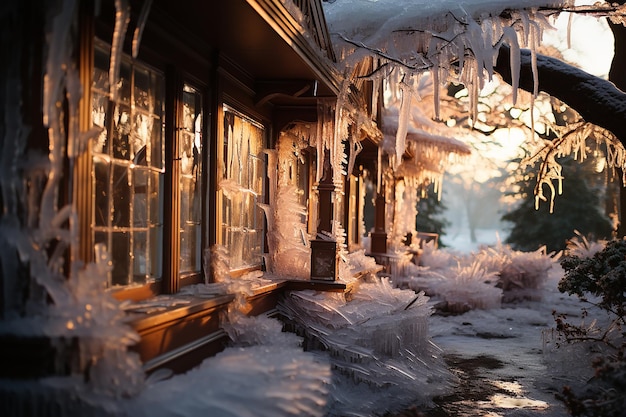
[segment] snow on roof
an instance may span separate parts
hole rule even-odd
[[[487,16],[493,17],[501,15],[505,11],[522,10],[543,7],[555,8],[561,6],[571,5],[573,1],[563,0],[469,0],[462,1],[451,0],[337,0],[324,3],[324,10],[328,26],[331,33],[340,34],[354,40],[363,42],[372,47],[380,47],[387,44],[390,32],[408,29],[441,32],[445,31],[450,22],[454,21],[461,23],[467,16],[478,21]]]
[[[428,72],[432,78],[435,118],[439,118],[439,87],[450,81],[464,84],[469,89],[472,119],[476,120],[476,106],[479,91],[493,75],[493,67],[502,44],[507,44],[511,51],[513,98],[515,103],[519,76],[520,47],[530,48],[534,57],[545,29],[551,28],[547,16],[537,10],[548,7],[552,12],[559,7],[574,5],[572,0],[366,0],[335,0],[324,3],[325,16],[339,56],[338,64],[345,70],[354,67],[366,57],[374,56],[380,64],[369,76],[373,79],[383,79],[397,101],[387,107],[398,107],[396,121],[389,119],[382,123],[389,130],[391,123],[395,134],[395,140],[386,132],[384,146],[390,155],[395,154],[395,169],[401,164],[406,147],[417,144],[461,154],[470,152],[465,145],[453,138],[447,137],[448,133],[430,131],[428,124],[409,116],[414,106],[414,96],[419,95],[422,74]],[[445,152],[437,151],[432,157],[444,157]],[[537,85],[536,70],[534,66],[535,90]],[[419,125],[411,126],[415,121]]]
[[[453,153],[460,155],[467,155],[471,153],[471,147],[464,142],[453,137],[453,135],[461,133],[450,128],[439,128],[433,123],[430,127],[421,123],[423,119],[412,116],[408,123],[407,129],[406,140],[414,143],[423,147],[429,147],[436,148],[447,154]],[[395,140],[398,123],[398,112],[396,107],[392,107],[384,109],[382,124],[382,130],[388,142],[392,137]],[[419,111],[414,111],[413,114],[420,113]],[[414,110],[418,107],[413,107]]]

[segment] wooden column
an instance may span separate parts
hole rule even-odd
[[[318,196],[318,219],[317,232],[318,236],[332,236],[332,230],[334,215],[334,200],[335,186],[333,181],[332,168],[330,164],[329,152],[327,150],[324,156],[318,155],[318,157],[324,157],[324,174],[317,186]],[[317,280],[336,281],[338,269],[337,254],[337,243],[335,239],[330,237],[325,239],[317,238],[311,241],[311,280]]]
[[[383,186],[377,196],[375,202],[375,221],[374,230],[371,234],[371,240],[370,242],[371,246],[370,251],[373,253],[386,253],[387,249],[387,234],[385,228],[385,219],[386,215],[385,211],[386,205]]]

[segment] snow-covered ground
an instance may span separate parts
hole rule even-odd
[[[567,314],[569,318],[580,317],[580,301],[561,293],[556,288],[563,272],[559,264],[538,254],[521,254],[497,243],[492,250],[460,253],[454,250],[441,250],[429,255],[431,264],[412,285],[430,287],[431,297],[421,297],[412,305],[412,291],[396,289],[384,283],[363,284],[348,304],[340,297],[312,292],[297,292],[293,302],[283,303],[282,312],[293,318],[304,331],[305,353],[301,349],[299,336],[281,332],[277,320],[262,318],[235,318],[230,332],[237,345],[186,374],[151,384],[141,395],[119,409],[126,415],[198,415],[207,410],[218,416],[266,415],[355,416],[405,415],[409,415],[456,416],[567,416],[564,405],[554,397],[565,385],[582,386],[590,376],[590,358],[574,346],[555,349],[553,311]],[[516,266],[545,272],[538,288],[519,297],[503,297],[503,302],[457,314],[437,308],[433,315],[425,314],[426,309],[439,305],[445,297],[435,294],[445,287],[433,283],[452,278],[452,274],[482,276],[472,262],[479,260],[484,268],[495,268],[506,256],[520,258]],[[448,276],[428,278],[428,273],[436,270]],[[418,347],[425,340],[433,341],[434,347]],[[422,325],[425,317],[429,319],[426,334]],[[169,401],[171,391],[177,393],[175,402]],[[452,267],[453,263],[466,264],[462,267]]]
[[[560,293],[556,286],[563,273],[559,265],[555,264],[540,294],[542,299],[533,301],[527,300],[503,304],[500,309],[472,310],[461,315],[451,316],[435,315],[431,317],[430,328],[432,340],[455,362],[474,361],[476,374],[468,376],[476,379],[471,389],[475,391],[485,390],[488,394],[472,401],[470,393],[466,391],[463,398],[454,399],[442,407],[451,415],[478,416],[561,416],[568,415],[562,403],[554,397],[566,385],[581,385],[590,375],[590,360],[573,348],[562,347],[560,352],[554,349],[551,330],[554,326],[553,310],[574,317],[580,316],[580,303],[577,298]],[[462,378],[463,383],[473,383]],[[573,355],[581,355],[575,359]]]
[[[78,379],[54,378],[29,386],[0,381],[4,393],[23,399],[14,403],[16,407],[37,407],[52,400],[67,415],[138,416],[230,416],[234,417],[323,416],[380,416],[401,415],[452,416],[565,416],[567,412],[555,396],[565,385],[580,386],[591,376],[590,359],[581,349],[567,346],[555,350],[553,309],[574,321],[581,313],[579,299],[559,293],[557,283],[564,274],[559,264],[542,253],[520,253],[496,242],[493,247],[465,253],[451,249],[426,251],[422,256],[428,266],[407,265],[404,277],[392,277],[401,288],[395,288],[387,279],[359,283],[347,302],[343,294],[296,291],[278,306],[281,312],[294,323],[299,335],[283,331],[283,324],[276,319],[263,316],[250,318],[236,311],[231,312],[226,330],[234,341],[232,346],[183,375],[152,374],[137,396],[117,395],[113,398]],[[514,276],[516,282],[537,287],[516,297],[494,286],[494,270],[500,270],[499,277]],[[110,371],[108,379],[124,386],[127,382],[115,378],[120,375]],[[14,415],[28,415],[24,408]],[[527,278],[531,275],[539,276],[541,280]],[[256,276],[250,279],[270,279]],[[422,287],[428,295],[420,294]]]
[[[494,229],[476,229],[476,242],[472,242],[467,228],[458,227],[456,228],[452,228],[441,238],[449,248],[464,253],[470,253],[479,250],[481,246],[490,246],[496,244],[499,240],[501,241],[505,239],[508,233],[506,231]]]

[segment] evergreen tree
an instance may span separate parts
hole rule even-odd
[[[512,194],[521,200],[520,204],[514,209],[502,216],[502,220],[512,223],[511,233],[506,240],[514,249],[525,251],[535,250],[544,245],[549,252],[565,249],[567,241],[573,237],[576,231],[593,240],[610,238],[612,230],[611,222],[604,213],[601,203],[604,189],[592,183],[599,175],[592,171],[595,159],[590,157],[582,163],[565,156],[559,161],[562,165],[563,185],[562,194],[556,196],[553,213],[549,213],[549,202],[541,202],[537,211],[535,207],[534,189],[538,170],[536,166],[528,166],[524,172],[518,172],[516,183],[520,190]]]
[[[439,236],[439,246],[445,246],[441,241],[441,237],[446,234],[445,229],[450,223],[440,215],[447,209],[445,205],[438,197],[434,190],[434,186],[430,184],[427,189],[426,196],[419,199],[417,204],[416,229],[418,232],[437,233]]]

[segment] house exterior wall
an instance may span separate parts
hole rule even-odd
[[[28,239],[38,216],[37,210],[58,212],[68,213],[67,220],[55,226],[55,230],[72,236],[64,240],[52,236],[39,253],[42,264],[55,256],[54,271],[45,270],[52,283],[43,283],[29,263],[8,261],[19,253],[16,245],[9,245],[2,258],[2,318],[38,319],[28,308],[35,302],[42,311],[55,304],[46,293],[53,287],[64,293],[75,291],[71,283],[84,278],[84,265],[103,275],[94,293],[138,304],[123,321],[137,331],[141,339],[132,347],[151,371],[169,363],[159,359],[178,351],[171,359],[179,372],[199,362],[207,352],[214,352],[213,342],[223,343],[219,314],[227,308],[233,297],[218,297],[212,301],[185,299],[185,309],[174,304],[148,312],[140,307],[168,295],[185,298],[179,294],[186,286],[214,280],[206,262],[194,262],[190,269],[179,262],[185,244],[181,242],[181,211],[186,209],[181,182],[184,158],[184,135],[198,139],[198,174],[199,232],[196,236],[201,256],[224,239],[220,234],[223,203],[219,174],[224,152],[224,105],[255,121],[265,132],[264,146],[272,147],[281,129],[293,119],[315,123],[317,99],[310,87],[316,86],[327,101],[337,90],[337,80],[315,78],[333,73],[314,57],[298,38],[291,45],[284,40],[296,32],[269,23],[259,13],[271,3],[282,11],[279,1],[247,2],[184,2],[179,5],[198,8],[185,11],[193,16],[192,23],[202,23],[202,15],[217,14],[219,20],[237,22],[238,17],[254,24],[259,34],[276,43],[277,57],[267,57],[256,66],[240,48],[245,42],[235,45],[203,27],[190,25],[169,14],[173,4],[155,1],[144,27],[141,22],[141,2],[131,2],[126,36],[118,41],[123,55],[114,56],[120,23],[113,1],[102,1],[99,11],[89,2],[50,4],[33,0],[11,2],[11,29],[20,34],[6,51],[19,57],[4,60],[12,65],[3,68],[4,75],[15,80],[15,91],[5,82],[1,98],[15,108],[7,108],[2,119],[5,125],[3,150],[15,154],[16,191],[20,206],[14,208],[8,193],[12,186],[4,182],[1,206],[18,224],[19,233]],[[50,37],[64,23],[71,26],[63,46],[69,54],[63,70],[77,73],[62,73],[55,120],[42,119],[43,98],[49,94],[44,78],[50,76],[50,66],[60,62],[51,58]],[[249,298],[249,314],[261,314],[272,309],[285,285],[272,285]],[[132,254],[125,273],[129,281],[111,279],[112,252]],[[32,152],[47,156],[58,168],[39,171],[39,177],[22,168],[33,161]],[[94,231],[99,198],[114,199],[105,206],[114,221],[101,231]],[[147,198],[141,196],[146,185],[155,198],[146,231],[136,226]],[[110,76],[97,57],[101,51],[122,62],[120,78]],[[133,144],[141,127],[128,121],[135,118],[149,119],[148,148]],[[102,194],[98,165],[110,172],[101,178],[115,178],[114,167],[120,167],[120,179]],[[148,100],[162,100],[162,111],[140,112],[144,92]],[[81,372],[86,364],[44,370],[42,375]],[[115,239],[99,240],[101,234],[132,236],[123,247]],[[139,52],[133,57],[132,34],[143,29]],[[189,109],[198,117],[198,132],[184,120]],[[277,66],[275,77],[271,73],[273,59],[289,62],[289,68]],[[106,84],[120,81],[120,90],[106,95]],[[50,137],[50,122],[57,123],[57,142]],[[9,351],[19,349],[25,340],[4,345]],[[191,346],[205,334],[215,334],[199,346]],[[132,252],[138,243],[146,242],[146,252]],[[141,77],[150,79],[152,87],[142,90]],[[101,113],[95,112],[95,96],[102,100]],[[138,261],[139,253],[154,254],[150,260]],[[116,143],[122,147],[105,154],[103,149]],[[185,97],[196,97],[195,106],[186,105]],[[74,89],[62,83],[81,82],[81,88]],[[283,88],[284,81],[294,82],[299,88]],[[21,123],[12,127],[10,116],[17,116]],[[142,152],[149,152],[148,163],[141,159]],[[14,339],[8,329],[3,340]],[[42,197],[54,185],[48,200]],[[246,14],[227,15],[242,9]],[[104,117],[99,126],[93,118]],[[40,197],[41,206],[32,203]],[[51,349],[51,356],[62,354]],[[128,82],[129,93],[122,92]],[[103,144],[96,152],[94,144]],[[153,232],[153,238],[141,237]],[[261,269],[261,263],[249,267]]]

